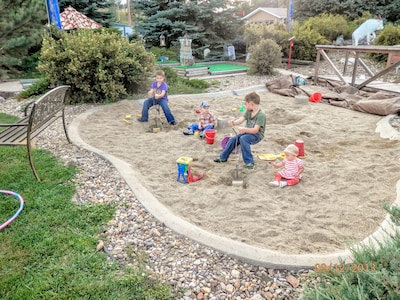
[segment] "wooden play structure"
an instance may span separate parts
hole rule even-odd
[[[400,46],[376,46],[372,45],[366,46],[346,46],[324,45],[316,45],[317,55],[314,76],[314,83],[318,82],[319,67],[321,56],[325,59],[332,68],[337,76],[343,83],[348,83],[344,77],[345,72],[346,73],[349,63],[348,64],[350,55],[355,56],[354,60],[352,76],[350,84],[360,89],[379,78],[383,77],[383,80],[386,81],[387,74],[391,71],[395,70],[400,64]],[[370,69],[360,56],[362,53],[369,53],[388,54],[386,66],[384,69],[375,74]],[[328,55],[328,51],[344,52],[345,56],[345,61],[342,74],[337,67]],[[356,84],[357,72],[358,65],[362,67],[370,77],[360,83]]]

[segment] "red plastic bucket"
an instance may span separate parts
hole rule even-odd
[[[300,140],[296,140],[295,143],[295,147],[296,145],[299,151],[298,156],[299,158],[303,158],[305,155],[304,145],[304,141]]]
[[[311,102],[315,102],[316,103],[321,101],[322,99],[322,94],[318,92],[313,93],[309,98],[310,103]]]
[[[216,130],[212,129],[208,129],[210,130],[205,130],[204,133],[206,139],[206,143],[209,144],[214,144],[215,134],[216,136]]]

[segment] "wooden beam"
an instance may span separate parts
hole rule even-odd
[[[336,74],[342,82],[346,83],[344,76],[347,70],[349,54],[355,54],[355,61],[354,63],[351,83],[354,87],[357,75],[357,70],[358,64],[372,77],[357,86],[361,88],[367,84],[386,74],[400,65],[400,62],[397,62],[390,66],[389,62],[387,62],[387,67],[375,75],[366,64],[360,57],[360,53],[373,53],[388,54],[389,57],[396,56],[400,56],[400,46],[376,46],[372,45],[368,46],[346,46],[324,45],[316,45],[317,53],[317,59],[315,71],[315,75],[314,82],[317,83],[318,81],[318,73],[320,56],[321,54],[324,58],[333,69]],[[346,57],[343,72],[343,77],[342,75],[332,61],[325,52],[329,50],[335,50],[339,52],[344,52]]]
[[[369,83],[386,74],[400,65],[400,61],[399,61],[394,64],[386,68],[378,73],[374,76],[366,80],[360,84],[356,86],[359,90],[360,89],[364,87]]]

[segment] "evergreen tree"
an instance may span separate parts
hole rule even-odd
[[[134,18],[136,30],[146,41],[148,46],[159,46],[159,37],[163,34],[167,39],[168,45],[174,45],[179,43],[179,39],[187,33],[192,40],[192,49],[198,56],[204,48],[217,49],[227,44],[232,43],[237,36],[241,34],[241,22],[239,18],[233,16],[234,10],[227,8],[227,0],[193,1],[189,1],[179,0],[175,1],[155,0],[149,1],[139,1],[134,6],[134,10],[136,18]]]
[[[380,11],[379,11],[384,19],[388,21],[392,22],[398,25],[399,23],[400,25],[400,0],[394,0],[390,1],[386,1],[388,2],[384,7],[383,5]]]
[[[400,0],[372,0],[368,1],[360,0],[344,0],[346,1],[338,0],[296,0],[294,3],[294,17],[298,19],[305,19],[325,13],[345,16],[348,20],[353,20],[361,17],[363,13],[368,12],[375,16],[380,15],[386,20],[392,22],[398,22],[400,17]]]
[[[6,78],[10,75],[16,75],[23,66],[23,58],[27,56],[30,48],[35,45],[40,44],[42,32],[47,19],[45,1],[41,0],[0,0],[0,78]]]
[[[59,7],[61,13],[67,7],[71,6],[78,11],[93,20],[99,23],[104,27],[111,27],[112,23],[116,22],[116,16],[115,1],[99,0],[59,0]]]

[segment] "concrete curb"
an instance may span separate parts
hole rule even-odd
[[[1,82],[0,85],[0,91],[5,92],[12,92],[17,93],[23,91],[23,87],[20,80],[12,80],[14,81]]]
[[[185,236],[197,242],[250,263],[271,268],[295,270],[305,268],[312,268],[317,264],[325,263],[327,265],[341,264],[344,260],[347,264],[352,261],[352,255],[350,249],[344,249],[343,251],[326,254],[313,253],[309,254],[287,254],[281,253],[267,249],[253,246],[223,237],[204,230],[182,219],[174,214],[147,190],[140,182],[140,175],[127,163],[84,142],[79,135],[79,129],[80,123],[93,113],[103,108],[97,107],[86,112],[76,117],[72,122],[68,129],[69,135],[72,142],[77,146],[95,153],[113,164],[133,191],[137,198],[150,213],[161,222],[177,233]],[[386,240],[395,230],[395,226],[391,221],[388,214],[378,230],[358,244],[351,246],[357,248],[363,245],[367,246],[376,247],[382,242]],[[209,94],[189,95],[192,97],[210,97],[226,95],[232,93],[232,91]],[[239,95],[262,88],[260,86],[234,91]],[[394,203],[400,207],[400,180],[396,184],[397,198]]]

